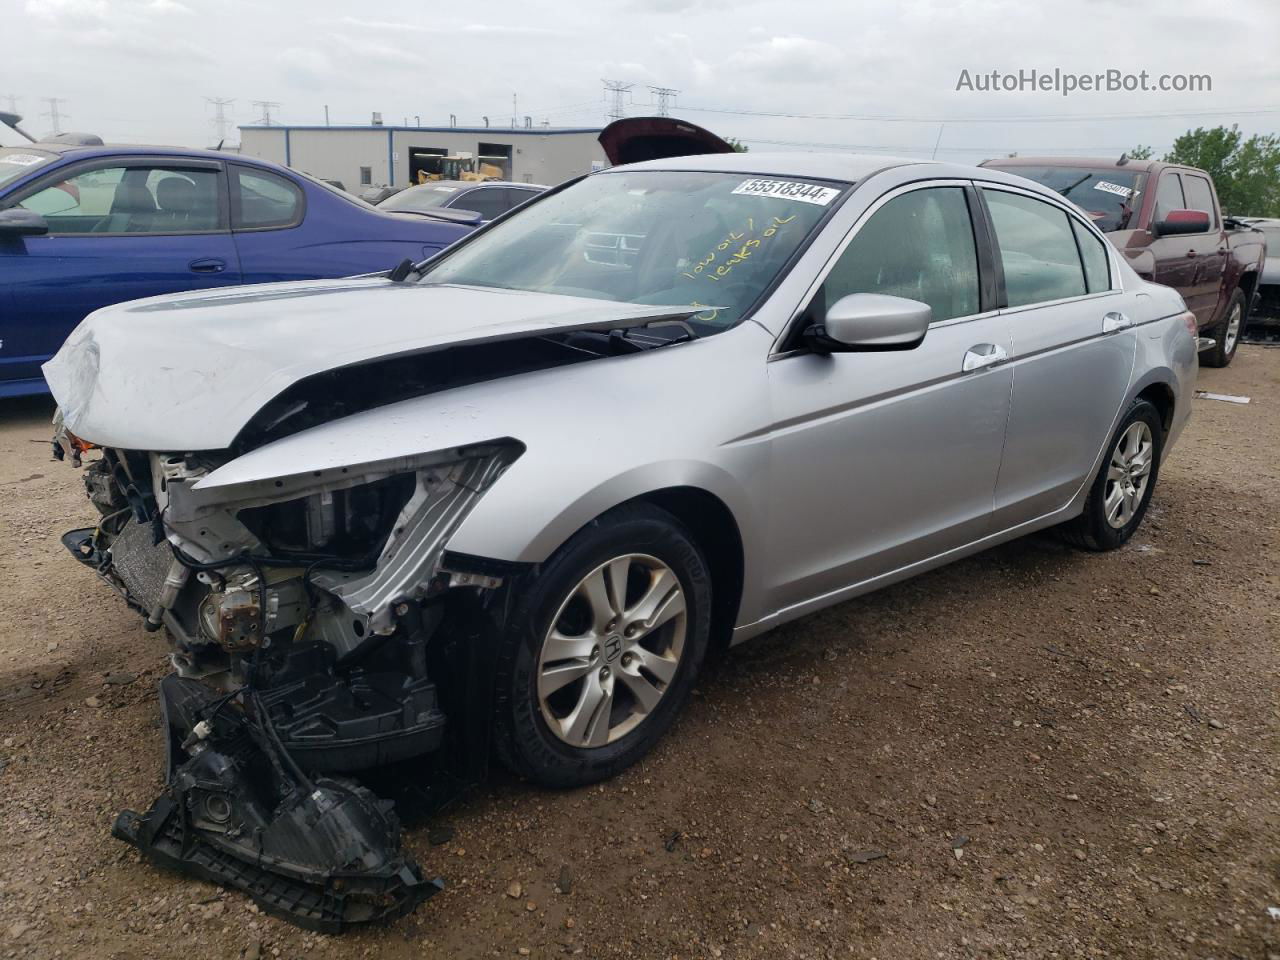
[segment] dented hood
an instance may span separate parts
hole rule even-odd
[[[70,431],[88,442],[125,449],[187,451],[227,448],[256,411],[292,384],[317,373],[379,359],[445,349],[452,346],[574,330],[626,328],[669,317],[685,317],[695,308],[634,305],[603,300],[529,292],[398,283],[380,277],[251,286],[205,293],[145,299],[103,308],[86,318],[42,370]]]

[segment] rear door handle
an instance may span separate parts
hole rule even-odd
[[[203,273],[218,273],[224,271],[227,263],[223,260],[215,258],[202,258],[194,260],[189,263],[189,268],[192,272]]]
[[[1112,311],[1104,315],[1102,326],[1102,332],[1105,334],[1115,333],[1128,328],[1132,325],[1132,321],[1124,313]]]
[[[970,372],[990,367],[1008,361],[1008,352],[1002,347],[996,344],[984,343],[975,345],[964,354],[962,368],[964,372]]]

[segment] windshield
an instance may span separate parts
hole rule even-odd
[[[23,148],[5,148],[0,150],[0,187],[17,178],[51,162],[55,159],[55,155]]]
[[[1131,221],[1141,204],[1141,194],[1146,177],[1144,173],[1116,168],[1093,169],[1070,166],[1033,166],[988,164],[988,166],[1028,178],[1054,190],[1071,200],[1086,212],[1101,231],[1108,232],[1128,229]]]
[[[421,211],[441,206],[457,194],[460,188],[452,185],[433,184],[409,187],[387,198],[378,204],[378,208],[387,211]]]
[[[698,332],[713,332],[733,324],[747,312],[847,187],[804,180],[762,178],[722,173],[659,171],[599,173],[534,203],[427,268],[422,282],[545,292],[638,304],[693,305],[705,308],[690,321]]]

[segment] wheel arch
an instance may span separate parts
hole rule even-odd
[[[1176,402],[1176,395],[1171,384],[1165,380],[1157,379],[1141,387],[1134,395],[1130,403],[1142,400],[1150,402],[1156,407],[1160,414],[1164,435],[1168,435],[1173,425]]]
[[[653,504],[676,517],[689,530],[711,568],[713,605],[712,616],[712,642],[718,649],[728,649],[737,621],[744,587],[745,557],[741,533],[736,518],[723,500],[706,490],[690,486],[680,486],[651,491],[628,501]]]
[[[758,536],[749,518],[761,514],[762,507],[737,477],[751,474],[705,462],[681,461],[648,464],[609,478],[563,502],[554,513],[540,511],[516,482],[520,461],[515,462],[509,476],[505,476],[480,501],[449,540],[448,550],[466,555],[527,564],[542,563],[580,530],[615,508],[630,503],[650,503],[670,513],[690,531],[711,566],[715,599],[713,630],[727,639],[742,613],[743,600],[756,573],[751,559]]]

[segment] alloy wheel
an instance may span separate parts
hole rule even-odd
[[[1224,341],[1224,351],[1228,356],[1233,351],[1239,338],[1242,318],[1242,308],[1237,304],[1232,310],[1229,316]]]
[[[537,693],[542,716],[556,737],[574,747],[598,747],[614,742],[639,726],[655,709],[676,676],[685,642],[687,615],[684,591],[673,569],[651,555],[627,554],[602,563],[579,581],[561,603],[542,642],[537,664]]]
[[[1124,528],[1133,518],[1142,503],[1149,482],[1152,466],[1154,447],[1151,429],[1144,420],[1136,420],[1122,434],[1112,452],[1107,471],[1104,503],[1106,520],[1110,526],[1117,529]]]

